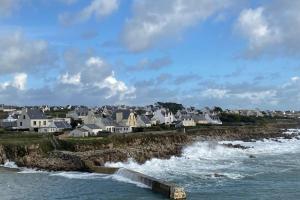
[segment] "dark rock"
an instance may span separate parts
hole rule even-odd
[[[228,144],[222,144],[225,146],[231,148],[245,149],[249,149],[250,147],[243,146],[239,144],[234,145],[230,143]]]

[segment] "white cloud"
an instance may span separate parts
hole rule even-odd
[[[265,46],[274,44],[279,42],[280,40],[280,36],[279,32],[276,28],[271,26],[264,15],[264,7],[260,7],[256,9],[246,9],[241,12],[237,22],[237,28],[240,33],[249,40],[249,50],[257,53],[257,51],[261,51]]]
[[[300,33],[300,15],[299,11],[300,7],[300,1],[291,1],[273,0],[259,7],[255,8],[244,9],[237,20],[236,24],[236,28],[241,35],[248,41],[248,51],[246,55],[250,57],[258,57],[264,55],[274,55],[295,56],[295,55],[299,56],[300,49],[299,45],[300,39],[299,35]]]
[[[65,73],[65,74],[59,77],[59,81],[64,84],[79,85],[81,84],[81,74],[79,73],[73,75],[69,75],[69,73]]]
[[[238,102],[239,104],[243,102],[246,103],[246,102],[250,105],[255,105],[259,106],[260,104],[271,103],[274,105],[278,102],[277,99],[277,92],[276,88],[272,89],[256,90],[251,90],[244,88],[246,89],[240,90],[235,88],[231,88],[230,87],[223,89],[213,88],[209,88],[203,91],[202,91],[200,96],[205,98],[212,99],[227,101]]]
[[[215,89],[208,89],[202,92],[202,96],[204,97],[213,98],[223,99],[222,98],[226,97],[226,96],[229,91],[224,89],[217,89],[213,88]]]
[[[261,102],[262,103],[267,100],[267,101],[270,102],[268,100],[273,99],[272,101],[273,103],[276,102],[273,98],[275,98],[277,94],[277,91],[275,90],[268,90],[264,91],[250,92],[248,91],[240,93],[230,95],[233,97],[235,97],[239,99],[243,99],[250,100],[252,104],[257,104],[258,106]]]
[[[94,84],[97,86],[102,89],[108,88],[110,90],[106,97],[104,98],[108,99],[114,96],[118,95],[120,96],[120,100],[122,100],[125,98],[135,98],[134,92],[135,94],[135,88],[133,87],[129,87],[123,82],[116,79],[114,72],[112,72],[112,74],[104,79],[102,82],[96,83]]]
[[[217,12],[231,5],[232,0],[217,0],[213,1],[209,0],[167,0],[161,1],[143,0],[141,1],[134,1],[134,14],[131,19],[127,20],[123,35],[123,42],[130,51],[141,51],[149,48],[170,37],[173,37],[190,27],[195,25],[211,16]]]
[[[20,32],[15,32],[9,35],[0,36],[0,47],[1,51],[0,52],[0,73],[10,73],[25,72],[35,70],[37,71],[44,67],[48,65],[53,64],[54,60],[53,56],[49,49],[47,41],[41,40],[30,40],[24,37],[24,35]]]
[[[89,67],[94,66],[100,67],[100,68],[105,66],[105,63],[101,58],[97,57],[91,57],[86,61],[86,65]]]
[[[81,64],[81,68],[73,68],[71,73],[67,72],[60,76],[59,83],[64,84],[72,85],[76,87],[77,91],[81,90],[83,94],[84,93],[97,93],[107,100],[112,98],[120,100],[135,98],[135,89],[133,86],[129,86],[124,82],[117,79],[115,74],[112,70],[110,65],[106,61],[100,57],[93,56],[88,58]]]
[[[12,81],[7,81],[3,83],[0,83],[0,89],[7,89],[9,87],[13,87],[19,90],[25,90],[27,82],[27,74],[25,73],[18,73],[16,74],[15,74]]]
[[[100,19],[111,14],[117,10],[119,6],[119,0],[92,0],[90,4],[77,13],[65,13],[59,16],[59,18],[60,22],[66,25],[77,23],[81,23],[86,21],[93,17],[95,17],[98,19]]]

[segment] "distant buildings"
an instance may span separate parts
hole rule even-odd
[[[206,107],[200,110],[193,107],[184,108],[181,104],[165,103],[143,106],[129,106],[123,105],[117,106],[105,105],[107,106],[89,108],[85,106],[51,106],[46,105],[40,106],[34,106],[22,108],[14,106],[0,105],[0,128],[22,131],[33,131],[41,133],[61,133],[66,132],[69,136],[80,137],[95,136],[112,133],[123,134],[135,131],[143,131],[149,129],[153,126],[192,127],[199,125],[212,124],[223,124],[218,115],[222,113],[251,117],[279,117],[300,118],[300,112],[294,111],[262,111],[258,109],[250,110],[245,109],[239,110],[225,110],[213,108],[213,109]],[[61,118],[54,117],[58,112]],[[174,114],[171,110],[175,111]]]

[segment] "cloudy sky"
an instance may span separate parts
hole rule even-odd
[[[221,106],[225,108],[300,109],[300,12],[300,1],[288,0],[50,0],[0,0],[0,103],[23,105],[44,104],[58,105],[73,104],[99,105],[112,104],[146,105],[158,101],[172,101],[200,107],[209,106]]]

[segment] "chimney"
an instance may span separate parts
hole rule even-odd
[[[122,121],[123,119],[123,113],[121,112],[117,112],[116,115],[116,122],[118,123]]]

